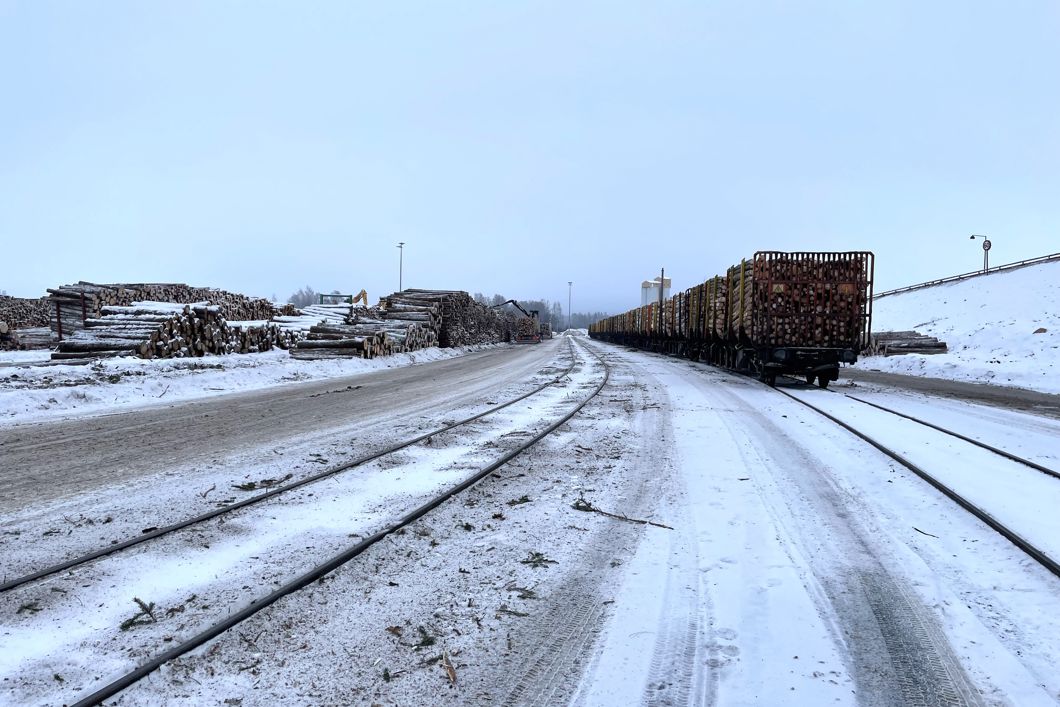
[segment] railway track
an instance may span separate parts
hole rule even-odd
[[[1060,577],[1060,542],[1049,520],[1060,498],[1060,472],[1044,465],[923,419],[854,396],[833,391],[817,391],[811,396],[803,389],[787,390],[777,387],[778,392],[834,422],[908,469],[998,533],[1055,576]],[[1008,504],[1005,497],[1013,494],[1013,489],[1019,489],[1019,503]],[[947,457],[948,464],[939,463],[939,454]],[[929,451],[933,445],[946,449],[940,452]]]
[[[0,594],[22,586],[86,564],[93,561],[215,519],[230,515],[245,508],[257,505],[292,491],[337,475],[408,448],[436,436],[467,425],[512,406],[556,384],[569,374],[577,363],[572,343],[567,351],[571,358],[570,364],[552,379],[523,394],[499,404],[494,405],[482,412],[450,424],[444,425],[337,466],[286,484],[280,485],[260,494],[129,538],[45,567],[35,571],[0,583]]]
[[[157,655],[78,701],[76,705],[92,705],[114,696],[166,663],[191,651],[234,627],[270,605],[320,579],[352,560],[380,541],[427,514],[454,496],[475,485],[566,423],[603,389],[610,376],[609,366],[592,350],[602,372],[600,382],[593,382],[591,391],[571,407],[567,401],[562,415],[542,429],[524,439],[459,482],[396,519],[386,522],[383,527],[278,587],[203,629],[190,638]],[[366,457],[321,473],[249,500],[258,503],[285,491],[335,475],[345,470],[426,440],[442,433],[470,423],[525,399],[555,384],[571,373],[579,365],[579,351],[582,361],[590,360],[584,355],[588,347],[579,346],[570,341],[571,366],[544,385],[475,416],[416,437]],[[223,514],[212,512],[203,516],[172,525],[146,539],[134,538],[138,542],[125,544],[118,550],[183,529]],[[5,592],[77,565],[61,564],[4,584]],[[80,565],[109,553],[101,551],[80,558]],[[238,508],[229,507],[218,510],[229,513]],[[252,504],[243,502],[239,508]]]

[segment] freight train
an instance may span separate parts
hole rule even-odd
[[[661,302],[649,304],[596,322],[590,326],[590,338],[685,357],[756,375],[771,386],[778,375],[798,376],[823,388],[838,378],[840,363],[855,363],[860,352],[867,347],[870,334],[874,257],[872,252],[796,252],[758,251],[753,257],[702,283]]]

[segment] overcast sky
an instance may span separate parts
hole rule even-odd
[[[285,299],[299,287],[355,292],[365,287],[373,301],[398,288],[399,241],[404,241],[404,285],[566,301],[572,279],[574,310],[623,311],[639,304],[639,283],[664,267],[678,289],[688,288],[758,250],[873,250],[878,291],[981,267],[983,250],[970,233],[992,238],[991,265],[1060,252],[1060,3],[1043,2],[614,2],[151,2],[0,2],[0,290],[26,297],[67,282],[181,282]]]

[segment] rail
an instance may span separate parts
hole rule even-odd
[[[1053,261],[1060,260],[1060,253],[1053,254],[1011,263],[991,268],[985,271],[981,270],[912,285],[877,293],[871,299],[877,299],[887,296],[926,288],[963,280],[978,276],[987,275],[1018,268]]]
[[[572,357],[570,365],[550,380],[519,396],[467,418],[415,436],[341,465],[274,488],[266,492],[193,517],[187,518],[113,544],[0,583],[0,594],[69,569],[77,567],[135,546],[236,511],[360,466],[419,443],[432,437],[476,421],[511,406],[556,384],[569,374],[577,363],[573,343],[569,342],[568,354]]]
[[[587,397],[579,402],[572,410],[540,432],[500,458],[482,468],[470,477],[408,513],[396,521],[268,594],[253,601],[243,608],[172,648],[158,655],[74,703],[73,707],[91,707],[116,695],[158,669],[164,664],[189,652],[224,633],[284,597],[294,593],[351,561],[370,547],[422,517],[452,497],[475,485],[564,425],[593,400],[608,383],[611,369],[599,354],[590,350],[603,366],[604,376]]]
[[[1054,559],[1016,532],[992,516],[989,512],[967,499],[901,454],[826,411],[788,392],[778,389],[778,392],[821,415],[867,443],[911,471],[937,490],[1005,538],[1056,577],[1060,578],[1060,562]],[[1036,466],[1020,458],[1019,462],[1032,466]],[[948,434],[953,434],[947,430],[939,430]],[[995,451],[985,445],[977,445]]]

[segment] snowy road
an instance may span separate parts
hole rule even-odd
[[[1054,667],[1060,657],[1057,580],[913,476],[846,432],[757,382],[695,364],[624,351],[618,356],[637,368],[648,385],[666,393],[676,449],[672,489],[658,517],[678,529],[667,542],[658,537],[641,547],[615,606],[616,617],[581,694],[583,704],[613,704],[638,691],[644,703],[679,704],[1054,704],[1060,695]],[[1041,455],[1056,455],[1057,437],[1045,434],[1038,438]]]
[[[170,405],[158,404],[118,413],[0,427],[0,446],[5,464],[0,469],[0,512],[19,509],[168,471],[183,478],[203,468],[232,466],[238,457],[242,468],[271,458],[273,449],[289,450],[295,444],[308,449],[326,439],[342,435],[371,444],[391,433],[394,426],[422,415],[439,415],[529,377],[547,361],[559,344],[558,338],[541,347],[500,347],[442,361],[308,383],[296,383]]]
[[[552,438],[321,582],[291,596],[124,692],[116,705],[205,702],[251,705],[345,703],[525,705],[756,705],[1057,704],[1060,700],[1060,593],[1057,580],[913,475],[836,425],[757,382],[706,366],[583,341],[611,362],[611,381],[600,396]],[[586,359],[563,385],[542,400],[386,464],[322,486],[320,494],[280,503],[216,529],[141,555],[136,563],[105,563],[76,580],[42,584],[4,599],[3,637],[26,646],[26,662],[6,655],[3,675],[25,686],[6,695],[73,695],[86,674],[107,678],[115,667],[159,652],[214,611],[286,578],[310,555],[329,550],[510,442],[557,410],[585,396],[601,372]],[[101,521],[108,503],[127,512],[142,498],[163,517],[222,501],[231,483],[319,465],[439,420],[457,419],[484,402],[517,393],[567,363],[563,338],[550,345],[511,350],[506,363],[486,355],[454,370],[464,383],[429,391],[440,361],[422,367],[414,385],[428,390],[421,403],[393,412],[360,409],[358,442],[306,426],[283,445],[259,443],[203,469],[181,468],[195,482],[190,497],[164,471],[142,472],[109,491],[82,480],[83,490],[4,517],[5,532],[18,530],[40,549],[17,560],[27,566],[56,548],[147,526],[150,517]],[[858,388],[858,395],[974,429],[984,440],[1054,464],[1059,452],[1054,420],[931,398]],[[347,382],[319,384],[322,420],[349,406]],[[136,613],[133,596],[157,603],[157,618],[117,632],[114,625]],[[57,659],[33,642],[34,630],[65,646]],[[98,608],[83,626],[76,617],[80,601]],[[10,558],[18,535],[0,535]],[[251,560],[273,557],[255,577]]]

